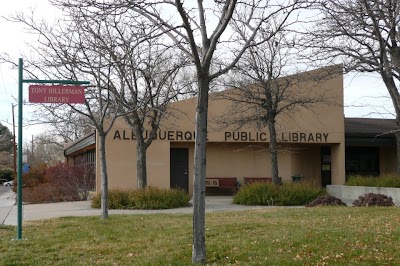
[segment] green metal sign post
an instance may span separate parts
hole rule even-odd
[[[88,81],[82,81],[60,80],[43,80],[27,79],[23,79],[23,59],[19,57],[18,66],[18,147],[18,151],[17,180],[17,238],[18,240],[22,239],[22,166],[23,168],[22,159],[22,150],[23,132],[22,128],[23,110],[23,83],[44,83],[76,85],[87,85],[91,83]]]

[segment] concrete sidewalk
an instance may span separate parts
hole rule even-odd
[[[31,204],[23,205],[23,221],[28,221],[46,219],[69,216],[100,216],[101,212],[99,209],[95,209],[90,207],[91,201],[79,201],[77,202],[65,202],[57,203],[35,204]],[[232,203],[232,196],[206,196],[206,212],[222,211],[248,210],[253,209],[272,208],[269,206],[248,206],[236,205]],[[193,213],[193,207],[185,207],[180,208],[161,210],[109,210],[109,214],[140,214],[163,213]],[[3,221],[3,224],[8,225],[17,225],[17,206],[15,205],[9,208],[9,212]]]
[[[6,219],[9,215],[16,201],[15,193],[10,189],[9,189],[2,187],[0,189],[2,189],[0,196],[0,225],[4,223]]]

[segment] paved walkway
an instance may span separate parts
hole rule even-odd
[[[23,221],[28,221],[46,219],[69,216],[93,216],[100,215],[102,211],[90,207],[91,201],[79,201],[77,202],[65,202],[57,203],[35,204],[31,204],[23,205]],[[252,209],[271,208],[268,206],[248,206],[236,205],[232,203],[232,196],[206,196],[206,212],[221,211],[247,210]],[[139,214],[162,213],[193,213],[193,207],[182,207],[184,208],[179,208],[163,210],[109,210],[109,214]],[[2,207],[0,209],[0,223],[6,225],[17,225],[17,207],[15,204],[15,198],[10,201],[13,205]]]
[[[5,223],[6,218],[8,217],[16,201],[15,198],[15,193],[10,189],[6,188],[2,188],[4,192],[1,194],[0,195],[0,225]]]

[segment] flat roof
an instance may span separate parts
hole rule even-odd
[[[71,144],[73,145],[66,147],[68,148],[64,149],[64,156],[67,156],[73,153],[78,151],[83,150],[88,147],[94,144],[95,144],[96,139],[95,138],[95,132],[93,132],[76,141]]]
[[[346,146],[392,146],[396,144],[394,134],[391,132],[396,129],[396,123],[395,119],[364,118],[345,118],[345,140]]]
[[[345,135],[353,134],[360,135],[360,134],[365,135],[365,134],[372,135],[378,135],[388,133],[390,133],[386,135],[392,135],[391,131],[396,129],[396,123],[395,119],[390,119],[368,118],[345,118]]]

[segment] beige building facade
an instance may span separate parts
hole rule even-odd
[[[343,103],[343,78],[340,65],[303,73],[295,78],[305,81],[297,82],[292,91],[293,95],[323,95],[325,100],[306,107],[297,106],[288,112],[277,115],[276,120],[278,147],[279,175],[283,182],[292,182],[294,176],[301,176],[303,181],[317,185],[344,184],[346,175],[346,162],[345,123]],[[239,183],[243,183],[245,177],[271,178],[271,164],[268,148],[270,136],[267,127],[246,124],[239,126],[234,123],[226,123],[236,103],[226,96],[232,93],[235,89],[229,89],[224,91],[210,94],[207,153],[207,178],[235,178]],[[192,195],[194,162],[195,116],[197,97],[172,103],[155,139],[147,150],[147,185],[163,188],[182,188]],[[136,189],[136,144],[134,132],[121,117],[115,124],[106,139],[106,151],[109,180],[109,188]],[[98,142],[92,133],[90,142],[87,138],[77,142],[65,150],[67,161],[72,164],[75,156],[87,146],[98,151]],[[99,156],[96,156],[96,189],[100,192],[101,176]],[[381,167],[390,171],[393,163],[384,160]],[[385,150],[379,150],[381,157],[390,156]],[[322,73],[325,77],[316,79],[312,78]],[[232,112],[232,117],[240,115]],[[386,149],[392,153],[390,145]]]
[[[301,175],[304,181],[320,185],[344,183],[345,174],[344,151],[343,76],[337,73],[337,69],[331,68],[332,73],[323,79],[311,83],[307,77],[301,84],[295,84],[297,92],[318,95],[322,92],[331,103],[322,102],[313,105],[312,109],[297,107],[289,113],[279,115],[276,122],[278,146],[279,174],[283,182],[292,182],[292,176]],[[219,178],[236,177],[238,182],[243,183],[245,177],[271,177],[270,155],[268,150],[269,140],[269,133],[266,127],[253,127],[249,125],[244,125],[239,128],[237,124],[227,125],[218,122],[229,114],[235,102],[223,96],[232,92],[230,89],[219,93],[210,94],[208,132],[207,157],[207,178]],[[148,185],[165,188],[180,187],[192,193],[194,161],[195,117],[197,97],[173,103],[158,133],[157,138],[151,145],[147,152],[147,163]],[[108,135],[106,142],[106,149],[110,188],[136,188],[136,145],[134,133],[127,125],[124,120],[120,119]],[[100,177],[98,173],[97,178],[97,188],[100,188]],[[101,163],[97,159],[97,174]],[[313,75],[314,71],[302,75]],[[322,171],[322,165],[326,171]]]

